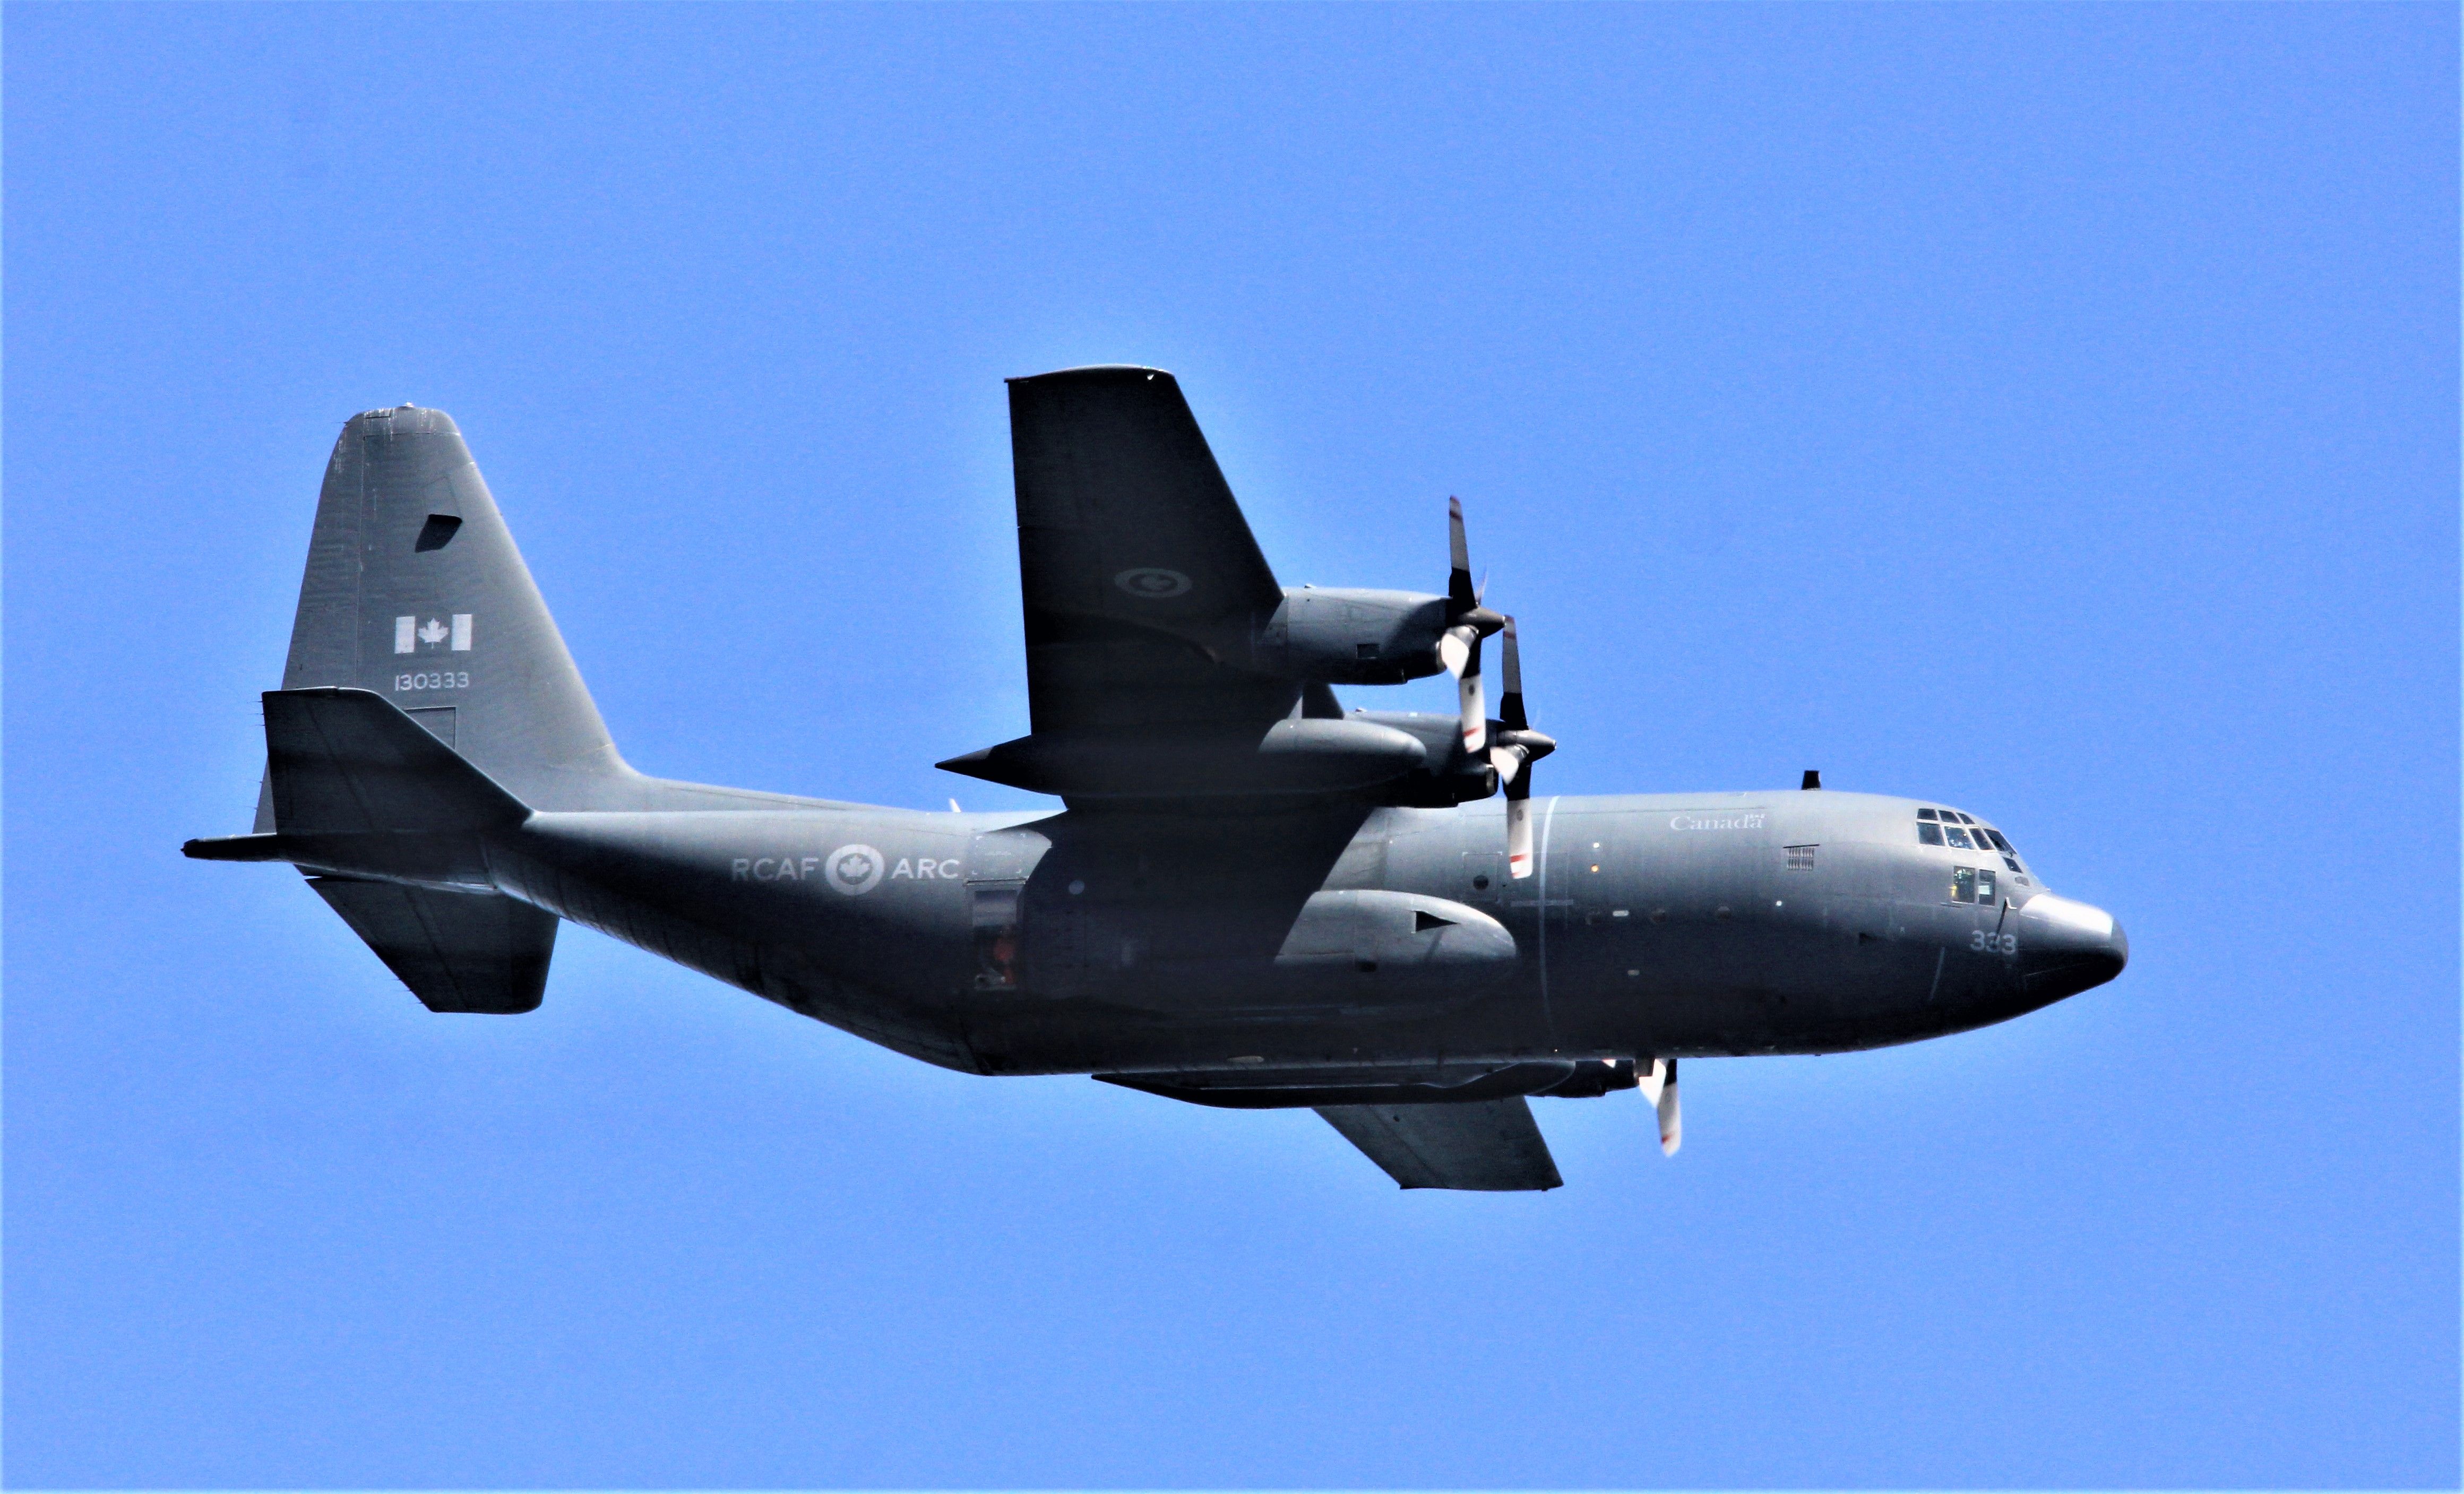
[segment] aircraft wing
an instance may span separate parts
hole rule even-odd
[[[1139,367],[1099,365],[1008,382],[1032,729],[1041,737],[1094,732],[1269,725],[1289,713],[1300,692],[1296,683],[1243,671],[1218,659],[1240,647],[1282,602],[1282,594],[1172,374]]]
[[[1483,1191],[1546,1191],[1563,1183],[1526,1099],[1519,1095],[1481,1102],[1317,1107],[1317,1112],[1405,1189],[1431,1188]]]

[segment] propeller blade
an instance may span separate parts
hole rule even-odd
[[[1467,539],[1460,498],[1449,497],[1450,565],[1447,627],[1436,645],[1440,663],[1458,679],[1463,750],[1476,758],[1485,753],[1488,743],[1486,697],[1481,675],[1481,639],[1503,629],[1507,620],[1481,604],[1486,578],[1476,587],[1470,573]]]
[[[1467,540],[1461,501],[1458,497],[1449,496],[1450,555],[1451,564],[1448,593],[1452,612],[1459,613],[1471,610],[1479,605],[1479,595],[1473,584],[1469,567]]]
[[[1682,1122],[1676,1075],[1677,1061],[1655,1059],[1645,1064],[1638,1059],[1636,1067],[1637,1087],[1646,1103],[1655,1107],[1663,1154],[1673,1155],[1682,1145]]]
[[[1485,753],[1487,743],[1487,722],[1485,693],[1481,670],[1481,652],[1479,637],[1476,632],[1466,651],[1466,661],[1458,677],[1463,751],[1476,758]]]
[[[1475,586],[1469,565],[1467,539],[1460,498],[1449,497],[1450,561],[1447,616],[1450,634],[1460,633],[1471,638],[1485,637],[1498,631],[1505,622],[1500,615],[1485,608],[1483,602],[1488,579],[1485,572]],[[1460,655],[1449,656],[1447,666],[1451,672],[1461,673]]]
[[[1506,615],[1503,628],[1503,692],[1500,709],[1501,723],[1508,732],[1520,732],[1529,729],[1524,706],[1519,659],[1519,645],[1516,619],[1511,615]]]
[[[1668,1060],[1666,1066],[1666,1081],[1655,1103],[1661,1136],[1661,1145],[1664,1155],[1675,1155],[1682,1144],[1682,1122],[1676,1060]]]
[[[1491,751],[1491,760],[1505,781],[1507,802],[1508,862],[1510,879],[1529,878],[1537,868],[1533,858],[1529,802],[1532,785],[1530,766],[1555,749],[1555,740],[1529,728],[1522,689],[1517,621],[1511,615],[1502,618],[1503,648],[1503,690],[1497,744]]]

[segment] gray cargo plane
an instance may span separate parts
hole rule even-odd
[[[1819,789],[1616,797],[1534,796],[1534,767],[1555,745],[1527,719],[1514,627],[1475,591],[1459,504],[1444,594],[1279,585],[1172,375],[1106,365],[1009,383],[1031,731],[939,766],[1061,799],[1061,811],[925,813],[647,778],[621,758],[452,420],[411,405],[352,417],[327,466],[281,689],[262,695],[268,759],[253,834],[187,842],[191,858],[290,864],[431,1011],[518,1014],[539,1006],[560,919],[578,922],[913,1057],[974,1074],[1081,1073],[1161,1097],[1229,1108],[1311,1107],[1403,1187],[1537,1191],[1561,1182],[1527,1100],[1639,1089],[1657,1111],[1663,1151],[1679,1145],[1677,1064],[1683,1056],[1838,1052],[1908,1042],[2007,1020],[2114,978],[2127,941],[2107,912],[2047,891],[2000,829],[1944,803]],[[1460,681],[1457,715],[1344,709],[1331,687],[1394,684],[1444,671]],[[1498,716],[1489,717],[1482,649],[1498,639]]]

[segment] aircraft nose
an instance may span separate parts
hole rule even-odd
[[[2049,1002],[2113,980],[2128,963],[2128,937],[2111,914],[2090,904],[2041,892],[2019,909],[2018,952],[2023,982],[2030,995]]]

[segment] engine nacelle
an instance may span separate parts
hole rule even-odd
[[[1485,757],[1474,757],[1463,751],[1459,717],[1421,713],[1353,711],[1345,719],[1401,732],[1421,743],[1425,760],[1382,786],[1382,802],[1396,806],[1443,808],[1493,796],[1501,786],[1499,776]]]
[[[1175,733],[1166,731],[1036,734],[938,763],[945,770],[1025,789],[1073,799],[1248,797],[1261,795],[1342,793],[1375,788],[1420,773],[1429,758],[1426,733],[1408,732],[1354,716],[1336,719],[1294,717],[1275,722],[1262,735],[1241,732]]]
[[[1282,604],[1252,641],[1253,668],[1266,673],[1331,684],[1387,685],[1434,674],[1442,668],[1436,648],[1447,624],[1448,600],[1437,595],[1375,589],[1287,587]]]

